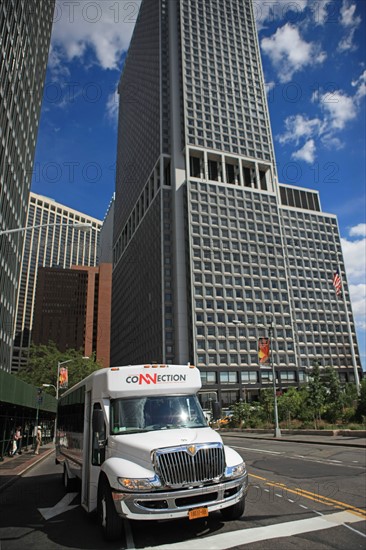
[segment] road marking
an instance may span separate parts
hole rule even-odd
[[[234,449],[239,449],[246,450],[254,452],[266,453],[269,454],[278,455],[282,455],[286,454],[284,452],[272,451],[262,449],[258,449],[248,448],[240,446],[235,446],[231,445],[230,447]]]
[[[67,493],[55,506],[47,508],[39,508],[38,510],[46,521],[54,517],[63,513],[79,506],[80,505],[69,505],[74,500],[78,493]]]
[[[239,530],[227,533],[223,533],[212,536],[192,539],[173,544],[150,547],[145,547],[145,550],[186,550],[190,545],[193,549],[197,547],[197,543],[201,546],[213,550],[226,550],[248,544],[265,540],[286,538],[304,533],[319,531],[332,528],[359,521],[354,515],[345,511],[289,522],[259,527]]]
[[[287,459],[297,460],[300,459],[306,461],[313,462],[325,465],[329,465],[329,464],[337,466],[342,466],[348,468],[361,469],[365,469],[361,466],[355,466],[352,464],[348,464],[341,461],[329,459],[320,459],[322,458],[317,459],[309,457],[302,455],[297,455],[289,456],[282,452],[270,451],[262,449],[248,448],[239,446],[235,446],[231,445],[232,448],[235,449],[243,450],[256,453],[265,453],[273,455],[282,455],[282,456],[286,455]],[[352,463],[357,463],[360,461],[352,461]]]
[[[272,482],[266,478],[253,474],[249,474],[249,476],[264,481],[266,485],[275,487],[280,488],[284,488],[288,492],[323,504],[328,506],[332,506],[337,508],[341,508],[347,511],[365,519],[366,517],[366,512],[365,510],[340,501],[335,500],[325,496],[298,488],[292,489],[289,488],[282,483]],[[266,491],[268,489],[263,489]]]

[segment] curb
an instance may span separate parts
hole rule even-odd
[[[11,485],[16,482],[18,478],[31,469],[53,453],[55,449],[53,448],[47,450],[43,453],[36,459],[28,464],[24,464],[23,469],[11,475],[9,479],[3,483],[0,483],[0,493]]]
[[[274,437],[269,437],[261,436],[241,435],[233,433],[225,433],[221,432],[220,435],[223,436],[238,438],[243,439],[261,440],[265,440],[281,442],[286,442],[308,444],[317,444],[335,446],[341,446],[352,447],[361,449],[365,449],[365,445],[358,443],[342,442],[322,441],[318,441],[310,440],[308,441],[296,439],[288,439],[285,437],[278,438]]]

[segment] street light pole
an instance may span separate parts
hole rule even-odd
[[[274,323],[272,320],[268,328],[269,340],[269,348],[270,364],[272,371],[273,382],[274,404],[274,412],[275,426],[274,437],[279,438],[281,437],[281,431],[279,426],[278,413],[277,395],[276,384],[276,378],[274,365],[272,355],[272,347],[273,333]]]
[[[6,230],[0,230],[0,236],[2,235],[14,233],[19,232],[24,232],[30,230],[36,229],[40,229],[45,227],[62,226],[68,226],[73,229],[82,230],[90,230],[93,226],[89,223],[80,223],[58,222],[56,223],[42,224]]]

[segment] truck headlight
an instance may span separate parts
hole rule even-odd
[[[228,478],[233,478],[240,477],[244,475],[246,471],[246,467],[245,462],[241,462],[240,464],[234,466],[228,467],[226,467],[225,472],[225,477]]]
[[[159,489],[162,485],[158,476],[156,475],[152,478],[133,478],[117,477],[118,481],[122,486],[126,490],[133,492],[134,491],[149,491]]]

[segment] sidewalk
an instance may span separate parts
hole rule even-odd
[[[296,443],[318,444],[327,445],[343,446],[366,449],[366,437],[327,435],[317,435],[287,434],[283,431],[281,438],[275,438],[273,432],[263,433],[257,433],[231,430],[227,429],[221,429],[219,432],[221,436],[236,437],[244,439],[253,439],[289,442]]]
[[[4,460],[0,462],[0,492],[11,484],[20,476],[28,470],[54,452],[54,443],[51,442],[42,446],[39,451],[39,455],[34,455],[33,450],[23,451],[21,455],[16,455],[13,457],[4,457]]]

